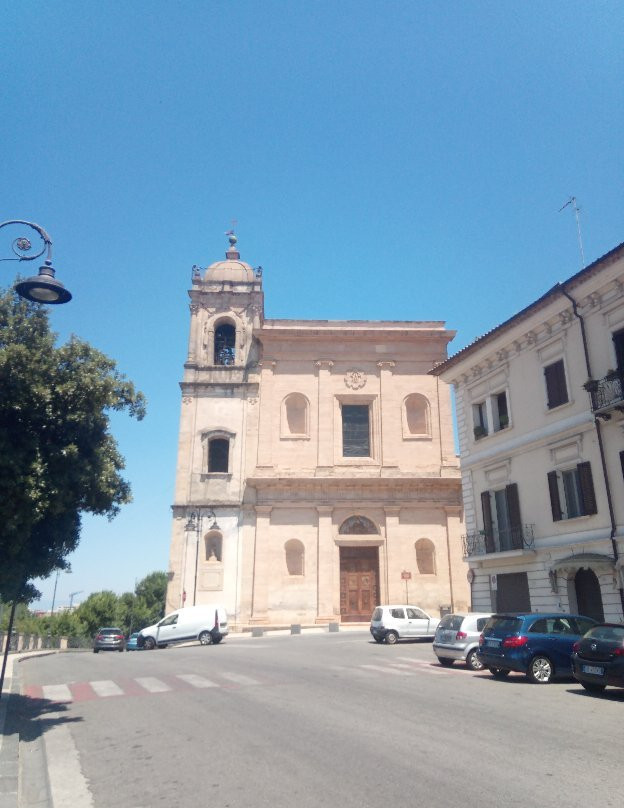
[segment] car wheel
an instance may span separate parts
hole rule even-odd
[[[552,680],[554,672],[553,665],[547,656],[541,655],[537,655],[532,658],[529,664],[527,675],[531,682],[538,684],[547,684]]]
[[[146,637],[144,641],[144,648],[147,650],[152,650],[155,648],[156,644],[155,640],[151,637]]]
[[[468,654],[466,658],[466,664],[469,669],[473,671],[480,671],[484,669],[484,665],[479,658],[477,653],[477,649],[472,649]]]
[[[584,682],[580,682],[580,683],[584,689],[591,693],[598,694],[604,691],[606,686],[601,684],[590,682]]]
[[[454,661],[453,659],[447,658],[438,658],[439,663],[443,666],[446,667],[450,667],[453,665]]]
[[[508,670],[498,668],[494,668],[490,667],[489,670],[493,677],[497,679],[503,679],[507,677],[511,672]]]
[[[388,644],[396,644],[398,640],[398,636],[397,632],[393,631],[391,631],[386,634],[385,641]]]
[[[204,645],[208,645],[212,644],[213,640],[211,633],[208,631],[202,631],[198,637],[200,644]]]

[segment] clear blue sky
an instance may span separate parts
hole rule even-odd
[[[135,501],[114,521],[86,518],[71,575],[60,575],[56,604],[67,604],[70,592],[127,591],[147,572],[167,568],[182,369],[188,337],[187,292],[192,264],[205,266],[223,256],[231,220],[236,219],[242,258],[263,268],[268,318],[442,319],[459,332],[451,350],[457,350],[581,268],[572,209],[557,211],[573,193],[579,201],[586,259],[592,261],[624,240],[622,136],[624,129],[622,2],[580,2],[367,2],[64,2],[5,3],[1,36],[2,104],[1,219],[31,219],[51,233],[58,276],[74,293],[74,301],[52,311],[52,324],[64,340],[73,331],[110,355],[148,397],[148,417],[141,423],[115,417],[112,427],[125,456]],[[9,285],[18,264],[2,263],[2,285]],[[54,578],[43,583],[42,607],[50,607]],[[0,244],[4,258],[15,235],[4,230]]]

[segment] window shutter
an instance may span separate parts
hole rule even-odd
[[[494,552],[495,550],[493,531],[492,515],[491,510],[491,500],[489,491],[483,491],[481,495],[482,510],[485,535],[485,548],[487,553]]]
[[[568,396],[565,375],[565,370],[563,360],[560,360],[544,368],[548,402],[548,407],[553,408],[568,402]]]
[[[556,471],[552,471],[547,474],[553,521],[560,521],[562,518],[562,512],[560,503],[559,492],[558,479]]]
[[[582,501],[583,515],[597,514],[597,507],[591,470],[591,464],[588,462],[584,462],[577,465]]]
[[[507,504],[510,521],[512,545],[513,549],[521,549],[523,545],[522,526],[519,502],[518,486],[515,482],[506,486],[506,494]]]

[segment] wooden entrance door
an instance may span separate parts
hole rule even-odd
[[[368,622],[378,601],[378,547],[340,547],[340,593],[341,621],[346,622]]]

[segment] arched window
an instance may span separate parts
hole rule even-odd
[[[205,543],[205,560],[208,562],[222,562],[222,536],[220,532],[216,531],[212,531],[206,535],[204,539]]]
[[[282,437],[304,437],[308,435],[308,418],[309,408],[308,399],[303,395],[299,393],[292,393],[284,399],[282,410]]]
[[[346,535],[352,534],[359,535],[376,535],[380,533],[376,526],[371,520],[363,516],[357,515],[355,516],[351,516],[342,523],[339,529],[339,534]]]
[[[209,440],[208,449],[208,473],[214,473],[221,472],[226,474],[229,470],[229,440],[225,438],[214,438]]]
[[[416,560],[418,570],[420,574],[436,575],[435,560],[435,549],[432,541],[428,539],[424,538],[415,542]]]
[[[292,576],[304,576],[304,560],[305,552],[303,543],[296,539],[291,539],[285,543],[285,557],[288,574]]]
[[[428,436],[431,434],[430,421],[430,410],[427,398],[419,394],[412,394],[407,397],[404,402],[403,423],[404,437],[417,437]]]
[[[235,359],[236,331],[234,325],[228,322],[223,322],[215,329],[214,344],[214,365],[234,365]]]

